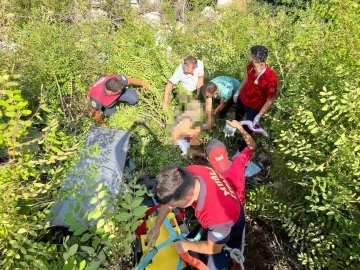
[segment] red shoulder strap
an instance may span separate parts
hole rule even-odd
[[[157,210],[160,206],[160,204],[157,204],[150,208],[145,212],[145,216],[142,223],[140,225],[135,231],[136,236],[139,237],[143,234],[146,229],[146,220],[148,216],[149,216]]]

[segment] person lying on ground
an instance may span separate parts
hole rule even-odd
[[[223,249],[224,245],[230,248],[241,248],[245,219],[243,207],[240,203],[233,186],[219,173],[210,167],[197,165],[187,167],[173,166],[163,169],[156,177],[153,193],[161,205],[160,209],[153,228],[148,234],[149,241],[158,238],[161,225],[172,208],[185,208],[190,206],[195,209],[195,215],[203,228],[207,230],[207,239],[196,242],[192,242],[184,239],[175,243],[175,248],[178,254],[181,254],[188,251],[192,251],[206,255],[205,262],[210,270],[225,269],[232,260],[228,252]]]
[[[234,97],[234,101],[236,101],[236,114],[235,119],[238,121],[242,121],[246,113],[246,120],[251,120],[255,126],[259,122],[261,117],[267,112],[274,102],[278,84],[278,79],[276,74],[269,66],[266,62],[268,55],[268,50],[265,46],[257,45],[250,48],[249,58],[250,62],[246,68],[246,75]],[[239,151],[246,147],[245,142],[240,146]],[[250,134],[253,132],[246,127],[246,131]]]
[[[207,108],[205,108],[206,112],[207,124],[210,125],[212,121],[212,117],[218,115],[222,118],[224,118],[234,102],[233,97],[239,88],[241,83],[236,79],[228,76],[220,76],[216,77],[209,82],[205,84],[201,87],[201,91],[206,99],[205,103]],[[220,103],[213,112],[212,105],[213,101],[212,98],[220,99]]]
[[[220,141],[216,139],[212,139],[208,144],[205,151],[210,164],[217,171],[227,180],[234,186],[236,192],[238,197],[241,204],[244,205],[246,200],[245,177],[245,171],[247,163],[250,161],[253,155],[253,151],[256,147],[256,143],[239,122],[235,120],[229,121],[228,119],[227,123],[232,126],[237,128],[241,134],[244,140],[247,145],[247,147],[242,150],[242,152],[231,160],[229,160],[228,153],[225,145]]]
[[[200,134],[204,127],[202,123],[202,116],[201,118],[202,108],[201,103],[197,100],[191,100],[187,105],[185,111],[178,115],[174,121],[174,125],[171,127],[170,134],[173,144],[178,145],[182,151],[182,155],[186,155],[190,153],[195,155],[200,154],[196,149],[199,144],[198,138]]]
[[[203,62],[195,57],[190,55],[185,58],[183,63],[178,66],[173,74],[169,80],[165,88],[164,98],[162,107],[165,111],[168,107],[169,99],[172,87],[179,82],[180,82],[183,87],[186,91],[194,94],[198,96],[200,92],[200,88],[203,84],[204,70],[204,66]]]
[[[112,74],[101,77],[90,89],[88,94],[90,98],[90,109],[93,116],[96,122],[104,126],[106,125],[102,118],[100,112],[102,111],[109,116],[113,115],[116,111],[116,103],[119,101],[128,103],[130,105],[136,104],[138,102],[139,98],[138,94],[132,89],[127,86],[130,84],[143,87],[145,89],[149,87],[149,84],[140,80],[116,74]]]

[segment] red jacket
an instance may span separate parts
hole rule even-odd
[[[222,175],[211,168],[204,166],[194,165],[186,167],[186,168],[193,176],[205,184],[205,187],[201,187],[202,201],[198,201],[192,205],[195,209],[195,214],[201,224],[204,228],[208,228],[209,226],[223,223],[232,222],[236,223],[240,216],[241,212],[241,208],[239,200],[232,186]]]
[[[278,83],[278,79],[274,71],[266,64],[266,69],[264,73],[260,77],[256,82],[257,77],[255,74],[255,70],[250,63],[247,67],[247,74],[248,78],[247,82],[241,90],[239,97],[244,105],[252,109],[261,110],[264,104],[266,103],[267,99],[275,97],[277,89]]]
[[[107,75],[100,78],[90,89],[88,95],[92,98],[97,100],[101,103],[102,103],[103,107],[107,107],[111,105],[120,97],[122,93],[121,91],[117,94],[111,95],[107,95],[106,93],[105,84],[109,79],[114,78],[124,81],[125,81],[127,85],[127,79],[124,77],[117,74],[110,74],[112,75]]]

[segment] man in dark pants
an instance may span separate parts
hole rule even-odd
[[[90,89],[88,94],[90,98],[90,109],[93,116],[97,123],[105,126],[105,124],[101,117],[100,111],[102,111],[109,116],[113,115],[116,111],[116,103],[119,101],[125,102],[132,105],[138,102],[139,98],[136,92],[132,89],[127,86],[130,84],[137,85],[145,88],[149,87],[149,84],[140,80],[116,74],[112,74],[101,77]]]
[[[223,119],[233,104],[233,97],[239,88],[240,83],[237,79],[227,76],[220,76],[216,77],[209,82],[205,84],[201,87],[201,91],[202,91],[205,98],[205,108],[208,126],[212,125],[212,120],[213,116],[219,115]],[[212,105],[213,101],[212,98],[220,99],[220,103],[214,111]]]
[[[265,46],[257,45],[250,48],[250,62],[245,69],[247,74],[241,84],[237,93],[235,95],[233,100],[237,102],[235,119],[238,121],[242,121],[246,113],[246,120],[251,120],[255,126],[260,120],[260,119],[272,105],[274,101],[278,84],[278,79],[275,72],[265,63],[268,56],[268,50]],[[246,147],[246,143],[243,141],[237,154]],[[245,128],[250,135],[253,132],[246,127]]]

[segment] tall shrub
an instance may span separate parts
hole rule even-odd
[[[294,244],[300,251],[298,255],[301,262],[311,268],[350,269],[357,269],[360,262],[359,252],[360,248],[359,181],[360,169],[359,164],[360,138],[359,133],[360,79],[358,75],[360,70],[358,43],[353,37],[360,34],[359,26],[355,23],[356,13],[354,8],[350,8],[346,11],[335,8],[333,18],[342,17],[343,20],[323,20],[317,16],[320,6],[315,13],[309,10],[306,16],[298,20],[293,26],[294,38],[287,44],[287,48],[280,65],[284,88],[276,104],[276,112],[272,118],[277,147],[274,153],[275,161],[272,170],[272,177],[277,180],[274,185],[252,192],[250,208],[258,211],[264,217],[280,221]],[[352,1],[344,1],[351,6]]]

